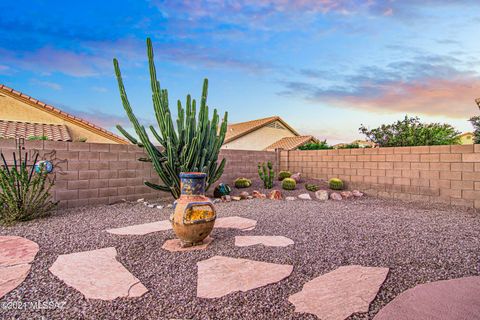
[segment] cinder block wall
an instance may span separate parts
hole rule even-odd
[[[391,198],[432,201],[471,207],[480,208],[480,145],[453,145],[447,146],[398,147],[392,148],[357,149],[322,150],[310,151],[282,151],[280,157],[280,167],[295,172],[301,172],[307,177],[322,179],[329,179],[333,177],[338,177],[344,180],[352,188],[359,188],[371,195]]]
[[[55,166],[54,172],[56,183],[52,193],[55,200],[60,201],[60,207],[75,207],[87,205],[109,204],[124,200],[134,201],[140,198],[151,199],[170,198],[169,194],[151,189],[142,183],[146,180],[156,183],[160,182],[158,176],[152,167],[151,163],[138,161],[138,158],[145,157],[143,151],[137,147],[132,145],[40,141],[25,141],[24,151],[29,152],[29,158],[37,150],[42,160],[51,160]],[[222,150],[220,156],[227,158],[227,164],[223,175],[219,182],[231,183],[238,176],[257,177],[257,161],[275,161],[277,155],[273,152],[266,152],[231,150]],[[17,150],[15,140],[0,140],[0,149],[5,155],[8,162],[13,162],[13,152]]]

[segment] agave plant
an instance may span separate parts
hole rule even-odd
[[[180,172],[203,172],[207,174],[207,190],[213,183],[219,179],[223,172],[225,164],[225,158],[218,165],[218,155],[224,140],[227,128],[227,113],[225,113],[222,121],[219,126],[219,117],[216,108],[213,112],[213,118],[209,120],[209,110],[207,105],[208,79],[204,80],[202,95],[197,120],[196,100],[187,95],[185,109],[180,101],[177,102],[177,120],[173,121],[168,98],[168,91],[161,88],[156,73],[153,50],[151,40],[147,38],[147,51],[150,73],[153,106],[159,131],[153,126],[149,126],[150,132],[157,141],[157,146],[151,141],[144,126],[139,122],[131,107],[126,93],[117,59],[113,61],[121,98],[124,109],[139,139],[131,135],[121,126],[117,125],[118,130],[131,142],[144,149],[149,158],[139,160],[152,162],[154,168],[161,179],[163,184],[156,184],[146,181],[146,185],[154,189],[171,193],[176,200],[180,195],[180,181],[179,176]]]
[[[49,179],[46,170],[42,165],[37,173],[35,169],[35,164],[39,157],[38,153],[35,154],[33,164],[28,165],[28,153],[25,153],[23,161],[21,152],[19,149],[18,158],[15,152],[13,154],[13,165],[9,166],[3,153],[0,154],[4,166],[0,168],[0,223],[6,225],[11,225],[18,221],[25,221],[49,215],[57,203],[51,200],[50,190],[54,183],[54,179]]]

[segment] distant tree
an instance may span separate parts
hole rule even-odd
[[[479,144],[480,144],[480,116],[475,116],[469,119],[469,120],[474,128],[474,143]]]
[[[314,142],[308,143],[304,145],[299,147],[300,150],[318,150],[329,149],[333,149],[333,147],[329,145],[328,144],[326,140],[322,140],[324,141]]]
[[[373,142],[382,147],[418,146],[435,145],[442,145],[459,144],[460,141],[458,136],[460,133],[455,128],[448,124],[432,123],[422,123],[418,117],[409,117],[406,115],[404,119],[396,122],[392,124],[384,125],[374,129],[370,129],[362,125],[359,129],[360,133],[364,134],[368,140]]]

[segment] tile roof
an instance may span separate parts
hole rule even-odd
[[[0,138],[6,139],[15,138],[19,137],[27,139],[34,136],[37,137],[45,136],[48,140],[57,141],[72,141],[69,131],[65,125],[51,124],[35,123],[12,121],[8,121],[0,120]]]
[[[315,140],[313,136],[309,135],[307,136],[306,136],[285,137],[277,141],[264,149],[265,150],[271,150],[280,149],[289,150],[293,150],[313,140]]]
[[[225,139],[224,143],[227,143],[237,139],[245,135],[261,128],[267,125],[276,121],[280,122],[291,131],[296,135],[298,135],[298,133],[286,123],[278,116],[274,116],[265,118],[244,122],[232,124],[228,125]]]
[[[84,119],[75,116],[60,110],[52,106],[42,102],[27,95],[21,92],[15,90],[4,85],[0,84],[0,92],[20,101],[24,102],[38,109],[46,112],[56,116],[64,120],[84,128],[94,133],[109,139],[120,144],[130,144],[127,140],[113,133],[90,122]]]

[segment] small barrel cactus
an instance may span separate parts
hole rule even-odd
[[[216,198],[220,198],[223,196],[229,195],[231,191],[230,185],[221,183],[214,189],[214,197]]]
[[[234,183],[236,188],[246,188],[251,186],[252,184],[251,180],[246,178],[237,178]]]
[[[344,183],[341,179],[337,178],[333,178],[329,180],[329,185],[330,189],[335,190],[343,190],[344,188]]]
[[[308,191],[315,192],[319,190],[319,186],[318,186],[314,184],[305,184],[305,187]]]
[[[278,180],[282,181],[283,180],[286,178],[290,178],[292,174],[291,172],[287,171],[280,171],[278,174]]]
[[[294,179],[288,178],[284,178],[282,182],[282,188],[285,190],[294,190],[296,187],[296,181]]]

